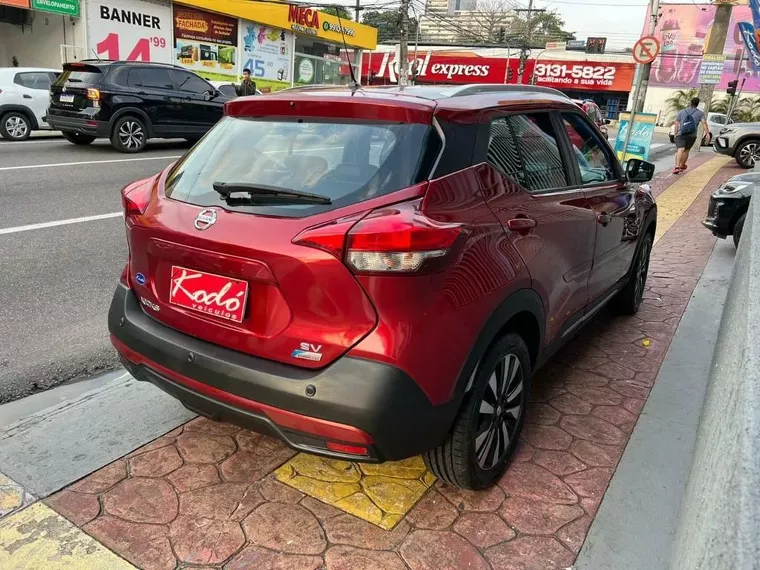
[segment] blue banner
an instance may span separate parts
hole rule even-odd
[[[758,47],[755,30],[754,26],[748,22],[738,22],[738,27],[747,50],[748,59],[753,70],[760,71],[760,51]]]
[[[630,113],[622,113],[620,116],[620,123],[615,144],[615,150],[618,157],[623,162],[631,158],[635,158],[643,160],[648,160],[652,138],[654,134],[657,118],[657,114],[636,113],[633,129],[628,144],[627,151],[625,157],[623,155],[623,149],[629,126],[631,117]]]

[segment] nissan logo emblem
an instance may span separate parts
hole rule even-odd
[[[197,230],[202,231],[207,229],[216,223],[217,219],[217,214],[216,210],[212,209],[205,209],[198,214],[195,218],[194,222],[194,226]]]

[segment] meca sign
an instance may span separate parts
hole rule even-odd
[[[415,64],[418,71],[417,76],[421,78],[454,80],[458,78],[467,79],[488,77],[491,72],[491,64],[461,63],[462,58],[457,58],[457,62],[446,62],[446,56],[434,57],[440,61],[435,61],[432,52],[427,52],[423,57],[410,60],[409,70],[410,75]],[[386,52],[383,57],[377,76],[382,78],[386,77],[393,83],[397,82],[400,69],[400,63],[394,53]],[[503,76],[498,80],[503,81]],[[478,58],[470,58],[476,61]]]

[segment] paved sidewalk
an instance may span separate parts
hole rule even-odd
[[[523,439],[510,469],[496,487],[481,493],[464,492],[432,480],[418,459],[368,470],[345,462],[305,459],[274,440],[227,425],[196,419],[43,500],[45,504],[134,566],[147,570],[190,568],[336,570],[547,570],[567,568],[573,564],[639,416],[690,296],[716,241],[700,224],[706,197],[719,181],[740,171],[707,153],[695,158],[687,175],[657,178],[655,188],[668,232],[658,227],[658,242],[653,252],[651,278],[640,314],[634,317],[600,316],[538,374],[534,381]],[[5,528],[18,528],[25,509],[3,521]],[[0,530],[0,552],[8,548]]]

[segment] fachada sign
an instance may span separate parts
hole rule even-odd
[[[319,12],[310,8],[299,7],[291,4],[288,11],[288,22],[291,23],[291,28],[296,31],[313,35],[316,35],[320,27],[319,16]]]
[[[611,62],[597,62],[553,61],[541,60],[536,62],[534,72],[537,85],[556,88],[562,90],[578,90],[626,92],[631,90],[635,71],[635,65],[631,63]]]
[[[410,73],[415,63],[418,71],[417,75],[420,81],[424,82],[451,83],[504,83],[507,75],[507,59],[437,55],[433,52],[424,52],[419,54],[415,61],[414,55],[410,53]],[[365,54],[362,59],[362,75],[367,76],[371,73],[378,78],[387,79],[392,83],[398,82],[399,64],[393,52]]]

